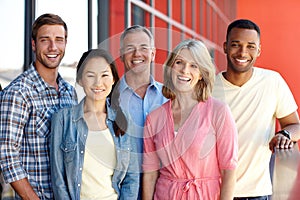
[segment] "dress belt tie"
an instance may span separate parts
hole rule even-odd
[[[195,186],[200,188],[200,183],[198,183],[202,180],[200,179],[191,179],[193,180],[188,180],[185,184],[182,189],[183,189],[183,192],[187,192],[190,188],[191,185],[195,185]]]
[[[187,179],[182,179],[171,177],[161,175],[160,178],[163,178],[174,181],[184,183],[184,186],[182,188],[183,192],[187,192],[190,188],[192,184],[193,185],[197,187],[198,188],[202,187],[201,186],[201,182],[206,181],[210,181],[214,180],[215,181],[220,179],[219,175],[218,177],[203,178]]]

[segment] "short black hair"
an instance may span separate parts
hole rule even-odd
[[[260,29],[258,25],[251,21],[247,19],[240,19],[236,20],[229,24],[228,28],[227,29],[226,39],[227,41],[230,33],[230,32],[233,28],[237,28],[248,29],[255,30],[258,34],[259,39],[260,37]]]

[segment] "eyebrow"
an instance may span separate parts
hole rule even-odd
[[[107,67],[105,70],[100,71],[100,73],[110,72]],[[97,72],[91,71],[86,71],[86,73],[97,73],[98,71]]]
[[[175,62],[177,60],[182,60],[189,63],[195,65],[199,65],[197,63],[193,61],[194,62],[191,62],[179,55],[175,58]]]
[[[50,36],[44,35],[45,36],[41,36],[36,39],[45,39],[50,38]],[[65,39],[65,37],[63,36],[57,36],[54,38],[58,39],[57,38],[61,39]]]
[[[241,41],[237,40],[233,40],[233,41],[230,42],[232,43],[239,43]],[[256,43],[254,42],[248,42],[248,44],[252,44],[256,45]]]
[[[130,46],[128,47],[135,46],[140,46],[151,47],[147,44],[140,44],[136,45],[132,44],[129,44],[124,47],[126,47]]]

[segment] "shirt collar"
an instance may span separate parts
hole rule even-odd
[[[84,97],[78,105],[72,107],[73,118],[75,120],[73,121],[77,121],[84,118],[84,104],[86,97]],[[107,115],[107,119],[112,120],[110,121],[114,121],[116,117],[116,113],[114,111],[111,107],[109,101],[108,97],[106,100]]]
[[[123,75],[123,76],[120,80],[120,84],[119,86],[120,92],[121,94],[124,90],[128,89],[132,89],[131,88],[127,83],[125,77],[125,75]],[[161,89],[159,87],[159,83],[156,81],[155,80],[153,76],[151,74],[150,76],[150,83],[149,87],[151,88],[155,88],[157,90]]]
[[[51,86],[43,80],[43,79],[37,71],[33,63],[32,63],[26,72],[29,79],[33,81],[33,83],[38,91],[40,92],[44,92],[46,88],[53,88],[53,86]],[[71,91],[73,90],[71,85],[66,82],[61,76],[58,72],[58,74],[57,81],[59,90],[60,92],[66,90]]]

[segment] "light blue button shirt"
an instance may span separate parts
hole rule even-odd
[[[121,107],[127,118],[128,122],[128,128],[126,133],[132,136],[135,140],[137,156],[139,157],[140,167],[142,163],[143,143],[143,129],[146,117],[150,112],[159,107],[168,100],[162,95],[162,84],[154,80],[153,76],[150,76],[150,84],[147,89],[145,96],[142,98],[134,92],[134,90],[126,83],[125,76],[123,76],[120,81],[120,101]]]

